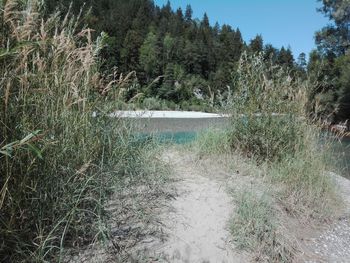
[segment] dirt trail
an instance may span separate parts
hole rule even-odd
[[[163,159],[170,164],[178,181],[176,184],[178,195],[176,199],[169,204],[169,210],[160,217],[165,226],[168,237],[164,244],[155,249],[157,255],[163,255],[168,262],[190,262],[192,263],[215,262],[219,263],[224,262],[230,263],[237,262],[248,262],[247,257],[235,251],[233,246],[228,228],[229,222],[234,206],[230,197],[227,193],[227,186],[224,180],[220,180],[224,172],[217,167],[211,165],[207,167],[202,163],[196,163],[195,158],[190,154],[186,154],[172,150],[167,152]]]

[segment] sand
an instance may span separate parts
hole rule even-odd
[[[169,238],[162,244],[152,248],[155,254],[160,255],[166,259],[166,262],[179,263],[189,262],[194,263],[213,262],[222,263],[249,262],[246,256],[240,253],[235,250],[229,230],[229,224],[234,207],[231,196],[227,192],[227,186],[224,180],[219,180],[219,175],[220,171],[211,166],[209,170],[197,165],[194,156],[175,151],[168,151],[164,159],[172,166],[175,175],[179,181],[176,184],[178,195],[175,200],[170,203],[170,207],[168,211],[161,215],[161,219],[165,226],[164,228]]]
[[[220,118],[227,117],[227,116],[222,114],[208,113],[203,112],[183,111],[116,111],[110,115],[110,117],[131,118],[170,118],[175,119],[179,118],[181,119],[185,118],[189,119],[210,118]]]

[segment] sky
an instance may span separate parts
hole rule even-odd
[[[331,22],[315,9],[321,7],[321,3],[316,0],[170,0],[173,9],[181,7],[184,11],[188,3],[192,6],[193,12],[193,17],[201,19],[206,11],[212,25],[219,21],[219,25],[228,24],[235,28],[239,27],[244,39],[247,43],[258,34],[262,35],[265,44],[269,43],[278,48],[290,46],[296,58],[301,52],[308,53],[315,48],[314,33]],[[166,4],[167,0],[154,0],[157,5],[162,6]]]

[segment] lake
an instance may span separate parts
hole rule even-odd
[[[162,142],[188,143],[196,139],[199,132],[212,128],[224,128],[228,123],[228,118],[222,117],[224,118],[203,118],[193,119],[180,118],[174,119],[168,118],[146,119],[133,119],[132,122],[137,132],[142,136],[148,136],[152,134],[158,138]],[[334,158],[338,163],[339,173],[348,178],[350,178],[350,138],[345,138],[341,142],[334,143],[333,152]]]

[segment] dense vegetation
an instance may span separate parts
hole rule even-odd
[[[321,84],[315,90],[312,96],[314,111],[322,115],[331,117],[329,121],[338,122],[342,120],[350,119],[350,5],[348,0],[322,0],[323,6],[319,11],[329,18],[332,23],[316,33],[316,42],[318,49],[311,52],[308,67],[309,74]]]
[[[121,73],[136,72],[137,77],[134,84],[128,88],[124,94],[123,102],[142,102],[145,97],[153,98],[140,106],[153,109],[164,108],[176,109],[213,110],[209,107],[193,107],[197,104],[211,106],[217,105],[234,87],[230,76],[236,73],[237,64],[243,52],[254,53],[263,52],[264,60],[294,70],[293,76],[309,77],[320,83],[310,95],[309,111],[333,122],[338,122],[349,118],[349,76],[350,18],[349,3],[345,0],[322,1],[323,6],[319,11],[328,16],[332,23],[316,33],[317,50],[311,52],[309,62],[306,61],[306,54],[301,52],[295,60],[289,47],[278,49],[269,44],[265,44],[261,35],[258,35],[248,43],[244,41],[239,28],[233,28],[229,25],[212,24],[206,14],[201,20],[192,17],[191,5],[184,9],[172,10],[170,2],[162,7],[156,6],[152,0],[132,0],[128,1],[118,0],[78,0],[73,2],[72,9],[77,15],[86,2],[85,9],[91,8],[89,13],[83,11],[85,24],[96,30],[95,37],[104,32],[105,46],[100,57],[102,63],[100,71],[107,75],[116,68]],[[68,11],[70,0],[45,0],[46,8],[49,13],[58,8]]]
[[[105,202],[110,194],[143,185],[143,190],[138,191],[145,203],[143,209],[149,205],[147,190],[158,196],[162,195],[156,185],[162,181],[162,170],[158,167],[153,154],[154,144],[135,141],[128,124],[117,119],[111,122],[105,104],[110,97],[106,93],[121,89],[125,81],[106,83],[98,71],[98,55],[101,50],[100,40],[93,41],[89,30],[78,30],[79,20],[68,13],[62,22],[59,12],[43,18],[42,5],[37,1],[22,1],[8,0],[0,5],[0,198],[0,262],[61,262],[66,254],[66,249],[80,249],[93,242],[109,236],[108,215],[105,210]],[[121,217],[128,211],[130,222],[137,214],[141,214],[136,205],[123,201],[127,196],[123,193],[124,197],[116,197],[117,214],[112,217],[119,227],[123,227]],[[123,252],[122,240],[119,240],[117,249],[119,254]],[[94,111],[100,113],[98,118],[93,117]],[[102,89],[106,96],[100,96]],[[139,196],[134,194],[131,201]]]
[[[85,16],[85,21],[88,25],[96,30],[96,36],[105,31],[106,46],[101,54],[102,66],[101,70],[107,75],[115,66],[120,74],[136,70],[138,83],[130,88],[125,96],[125,101],[129,101],[137,94],[141,93],[143,97],[152,97],[173,102],[168,104],[169,108],[174,108],[176,104],[184,109],[188,109],[192,105],[207,103],[212,106],[216,101],[220,94],[226,94],[231,83],[231,74],[236,67],[242,53],[246,51],[251,53],[264,52],[266,60],[271,60],[280,65],[297,68],[291,50],[283,47],[279,50],[268,44],[264,45],[262,36],[258,35],[247,44],[244,42],[239,28],[233,28],[229,25],[221,25],[217,23],[212,26],[207,14],[200,20],[192,17],[192,10],[190,5],[184,10],[178,9],[173,11],[169,2],[163,7],[156,6],[152,0],[102,0],[78,0],[73,3],[72,9],[75,13],[79,13],[83,2],[87,2],[86,7],[92,6],[91,12]],[[47,8],[53,11],[57,6],[67,9],[71,0],[47,0]]]

